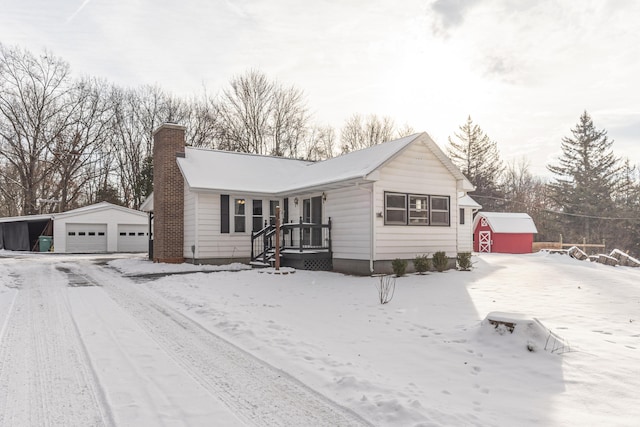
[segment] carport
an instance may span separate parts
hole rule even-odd
[[[0,218],[0,249],[19,251],[37,251],[39,248],[39,236],[52,236],[53,232],[53,214],[38,215],[15,217]]]

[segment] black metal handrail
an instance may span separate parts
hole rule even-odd
[[[300,252],[315,250],[323,250],[331,252],[332,248],[331,232],[332,224],[330,217],[327,224],[304,223],[301,216],[298,223],[288,223],[280,225],[282,239],[280,247],[281,251],[288,250],[296,250]],[[266,264],[272,255],[275,248],[274,244],[275,226],[266,223],[264,228],[251,234],[251,260],[254,261],[260,260]]]

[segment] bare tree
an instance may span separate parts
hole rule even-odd
[[[277,156],[298,157],[298,149],[306,134],[308,118],[306,106],[304,104],[303,93],[294,87],[285,88],[275,83],[273,94],[273,101],[271,107],[271,133],[272,140],[269,154]]]
[[[342,153],[346,153],[357,150],[369,147],[392,140],[397,136],[394,121],[388,117],[382,117],[372,114],[363,119],[359,114],[355,114],[345,122],[341,132],[341,145]]]
[[[224,150],[292,157],[298,157],[299,147],[307,131],[309,119],[303,93],[294,87],[283,87],[279,83],[271,81],[262,73],[256,70],[251,70],[244,74],[233,78],[228,89],[224,90],[217,105],[218,133],[217,131],[218,147]]]
[[[142,169],[146,158],[151,155],[153,142],[152,133],[161,124],[165,122],[183,122],[189,115],[186,103],[167,94],[156,86],[144,86],[135,90],[125,90],[113,86],[110,98],[113,111],[113,117],[111,125],[112,139],[111,151],[115,158],[117,181],[121,190],[121,198],[127,206],[138,207],[144,200],[147,195],[143,189],[147,188]],[[109,181],[105,181],[102,192],[108,189]]]
[[[325,160],[334,157],[335,153],[335,130],[330,126],[314,126],[309,131],[303,145],[304,153],[302,157],[306,160],[316,161]]]
[[[100,175],[95,172],[95,165],[102,165],[102,158],[109,134],[108,129],[112,112],[107,101],[107,86],[105,82],[92,79],[85,79],[78,82],[71,92],[78,105],[71,124],[53,142],[48,148],[47,156],[50,157],[55,179],[48,189],[49,193],[46,197],[60,200],[58,209],[62,211],[88,204],[90,199],[86,191],[90,182],[97,180]]]
[[[33,214],[38,212],[37,199],[46,196],[56,165],[50,155],[55,144],[76,123],[80,102],[73,95],[73,90],[77,83],[70,78],[68,63],[47,53],[37,56],[18,48],[9,48],[0,44],[0,157],[5,165],[4,171],[16,174],[10,177],[17,184],[20,195],[19,214]]]
[[[215,100],[209,98],[205,92],[202,97],[193,97],[186,102],[186,116],[184,120],[184,124],[187,132],[186,139],[188,144],[195,147],[202,147],[215,148],[215,143],[219,129],[219,110]]]

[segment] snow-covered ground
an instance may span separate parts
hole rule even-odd
[[[389,304],[379,304],[375,278],[302,271],[280,276],[230,265],[229,271],[152,276],[153,272],[181,273],[198,267],[151,264],[140,257],[97,262],[90,257],[56,256],[52,254],[18,255],[4,252],[0,258],[0,425],[64,424],[69,425],[232,425],[371,424],[385,426],[495,425],[499,426],[636,425],[640,419],[640,269],[605,266],[550,254],[516,255],[486,254],[474,256],[475,268],[472,272],[451,271],[397,278],[395,295]],[[522,333],[501,333],[483,320],[489,312],[519,313],[526,318],[535,318],[570,344],[570,351],[561,354],[544,351],[545,336],[532,337]],[[537,348],[532,352],[526,348],[534,340]],[[279,412],[293,413],[283,418]]]

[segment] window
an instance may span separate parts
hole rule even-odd
[[[126,236],[126,232],[120,232],[119,235],[122,236]]]
[[[253,200],[253,225],[252,230],[255,232],[261,230],[263,227],[263,217],[262,200]]]
[[[103,232],[98,232],[98,236],[103,236],[106,234]]]
[[[409,225],[428,225],[428,196],[409,195]]]
[[[385,224],[404,225],[407,223],[406,200],[406,194],[392,193],[385,193]]]
[[[84,236],[87,234],[84,232],[78,232],[78,236]]]
[[[245,199],[234,199],[234,232],[245,232],[246,225],[245,224]]]
[[[68,236],[74,236],[77,234],[74,232],[68,232]]]
[[[466,224],[465,223],[465,210],[464,208],[460,208],[459,211],[459,217],[460,215],[459,223],[462,225]]]
[[[138,232],[137,235],[140,236],[145,236],[145,233],[143,232]]]
[[[95,232],[88,232],[88,235],[91,236],[95,236]]]
[[[441,196],[430,196],[431,206],[431,212],[430,225],[449,225],[449,198]]]
[[[129,235],[130,236],[134,236],[137,234],[134,232],[129,232],[128,236]]]
[[[440,196],[397,193],[385,192],[385,210],[384,221],[385,225],[450,226],[450,200],[449,196]],[[464,224],[464,209],[461,209],[461,223]]]

